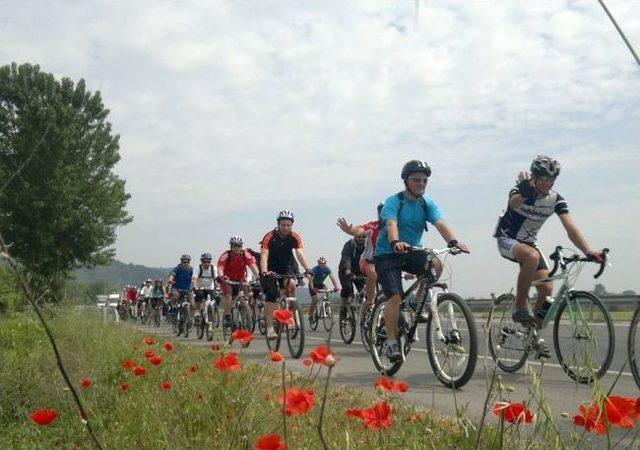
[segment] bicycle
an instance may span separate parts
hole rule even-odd
[[[319,321],[321,320],[326,331],[330,331],[332,320],[333,320],[331,302],[328,294],[333,290],[319,289],[317,291],[318,296],[318,300],[313,311],[308,317],[310,328],[315,331],[317,329]]]
[[[249,300],[249,305],[251,313],[252,325],[251,331],[254,332],[257,324],[261,335],[266,335],[265,303],[262,293],[259,289],[259,283],[255,282],[252,282],[252,294]]]
[[[628,354],[631,373],[638,387],[640,388],[640,373],[639,362],[635,351],[637,344],[640,345],[640,333],[638,330],[640,322],[640,297],[638,303],[630,324],[628,339]]]
[[[175,309],[176,311],[176,325],[174,329],[177,337],[183,334],[184,338],[187,339],[192,325],[192,318],[190,312],[190,306],[188,298],[189,298],[190,290],[178,290],[178,298]]]
[[[231,329],[229,332],[229,327],[223,326],[223,333],[225,341],[229,339],[231,332],[240,329],[247,330],[251,330],[252,326],[251,312],[249,306],[249,302],[244,288],[250,286],[250,283],[227,280],[225,283],[231,286],[239,286],[240,288],[238,293],[232,300],[232,304],[231,315],[232,319],[231,324]]]
[[[200,289],[199,298],[203,298],[199,305],[199,310],[200,314],[194,317],[194,325],[196,328],[198,340],[206,336],[206,341],[211,341],[213,338],[213,329],[219,325],[219,314],[216,302],[211,300],[211,290]]]
[[[410,251],[418,251],[427,253],[427,260],[424,271],[401,297],[400,313],[398,323],[398,335],[402,359],[396,362],[389,361],[383,353],[386,346],[387,336],[384,321],[384,313],[389,299],[382,298],[374,307],[370,320],[370,330],[371,354],[376,369],[384,375],[389,376],[394,375],[401,367],[414,342],[418,341],[417,331],[420,315],[425,307],[429,308],[426,330],[426,339],[428,358],[433,371],[440,382],[450,388],[459,388],[465,385],[473,375],[477,359],[477,340],[475,319],[468,305],[458,294],[448,292],[447,283],[437,283],[433,260],[438,256],[447,254],[456,255],[462,252],[458,248],[434,249],[424,249],[417,247],[410,247]],[[423,283],[427,283],[415,312],[406,302],[407,297]]]
[[[339,329],[342,340],[346,344],[351,344],[355,338],[356,330],[357,317],[362,318],[362,312],[366,294],[364,286],[360,291],[357,292],[353,299],[349,299],[346,306],[346,310],[341,307],[341,313],[339,317]],[[352,275],[352,281],[366,281],[366,276],[362,275]],[[343,315],[342,311],[345,311]]]
[[[164,301],[162,297],[155,297],[151,299],[152,310],[151,315],[152,322],[156,328],[159,328],[161,323],[161,318],[163,306]]]
[[[563,255],[561,246],[557,246],[549,258],[555,262],[548,278],[534,281],[533,285],[561,279],[561,285],[556,296],[547,299],[551,304],[542,322],[541,329],[553,320],[553,338],[555,354],[564,372],[575,381],[584,384],[588,384],[604,375],[610,366],[613,357],[615,341],[613,324],[610,314],[599,298],[590,292],[573,290],[572,288],[585,262],[594,262],[592,258],[575,254],[569,257]],[[500,295],[495,302],[492,322],[489,327],[489,350],[498,367],[507,372],[516,372],[526,363],[529,353],[538,349],[538,330],[516,323],[512,319],[512,314],[515,310],[515,296],[509,293]],[[598,278],[605,269],[609,249],[603,249],[604,258],[594,278]],[[600,322],[606,328],[607,334],[603,339],[599,339],[596,329],[601,327]],[[602,359],[599,355],[602,349],[606,349]],[[596,354],[589,354],[590,347]],[[556,275],[558,268],[562,269],[560,274]]]
[[[300,357],[304,349],[304,327],[303,316],[298,306],[296,297],[288,297],[283,294],[278,298],[277,302],[281,308],[291,310],[293,317],[293,325],[283,325],[274,319],[273,324],[277,337],[272,340],[267,337],[267,347],[271,352],[279,350],[281,341],[281,335],[283,331],[286,333],[287,343],[291,357],[295,359]],[[303,277],[299,275],[274,275],[275,280],[282,279],[297,278],[299,283],[302,281]]]

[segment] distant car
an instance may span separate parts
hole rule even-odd
[[[116,293],[112,293],[108,295],[108,306],[112,307],[116,307],[118,304],[120,300],[120,296]]]
[[[98,308],[103,308],[106,306],[109,299],[109,296],[107,295],[97,295],[97,299],[96,303]]]

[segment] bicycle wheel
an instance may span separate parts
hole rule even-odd
[[[200,316],[199,320],[200,321],[195,324],[196,326],[197,339],[201,339],[204,337],[206,325],[206,321],[205,321],[203,316]]]
[[[269,351],[273,352],[279,350],[281,342],[281,336],[283,331],[283,327],[278,322],[274,320],[273,325],[274,330],[277,336],[277,339],[270,339],[265,336],[265,337]],[[265,331],[266,329],[266,323],[265,325]],[[265,333],[266,336],[266,330]]]
[[[179,309],[176,314],[177,314],[176,319],[177,326],[175,332],[176,332],[176,336],[180,336],[183,332],[185,326],[185,322],[184,315]]]
[[[569,377],[582,384],[589,384],[596,378],[602,377],[608,369],[611,363],[614,351],[615,342],[614,329],[610,314],[600,300],[593,294],[583,291],[573,291],[568,294],[568,298],[562,299],[555,319],[553,333],[555,351],[558,361]]]
[[[294,317],[294,325],[286,327],[287,342],[291,357],[295,359],[299,358],[301,356],[304,349],[304,321],[299,309],[297,303],[293,302],[289,305]]]
[[[205,337],[207,341],[211,342],[213,339],[213,309],[211,305],[206,306],[206,314],[205,333]]]
[[[403,364],[403,360],[393,363],[386,358],[385,351],[387,339],[386,329],[384,321],[384,313],[387,303],[386,299],[375,305],[370,319],[369,336],[371,351],[370,351],[375,367],[382,375],[391,376],[397,372]],[[404,351],[403,347],[400,351]]]
[[[253,304],[249,306],[250,311],[251,325],[250,331],[255,334],[255,331],[258,319],[257,307],[255,303],[253,303]]]
[[[328,303],[323,303],[324,312],[323,319],[323,326],[326,331],[329,331],[331,328],[331,324],[333,320],[332,313],[332,309],[330,303],[326,302]]]
[[[219,308],[217,304],[214,304],[212,308],[212,319],[211,323],[213,328],[219,328],[220,326],[220,312]]]
[[[154,308],[154,320],[153,320],[156,327],[157,328],[159,328],[161,323],[160,316],[160,311],[157,309],[159,308]]]
[[[316,305],[311,313],[308,317],[310,328],[310,329],[315,331],[317,329],[319,320],[318,311],[319,306],[317,303]]]
[[[185,320],[184,331],[183,335],[185,339],[188,339],[189,335],[192,325],[192,319],[190,315],[188,307],[186,307],[187,311],[183,313],[185,317]]]
[[[241,329],[250,331],[252,326],[251,313],[249,307],[247,303],[242,303],[238,309],[238,315],[237,322],[239,329]]]
[[[340,334],[344,343],[347,344],[351,344],[355,338],[356,330],[356,321],[354,307],[352,306],[348,306],[346,312],[346,316],[340,319],[339,324]]]
[[[640,388],[640,372],[639,367],[640,361],[637,360],[640,359],[636,353],[636,348],[640,348],[640,330],[638,332],[640,319],[640,304],[636,309],[629,328],[628,345],[628,352],[630,368],[637,386]]]
[[[521,324],[517,323],[512,320],[512,315],[515,310],[515,296],[509,293],[498,296],[495,302],[495,307],[491,323],[488,330],[489,336],[489,350],[492,357],[498,367],[504,371],[512,373],[521,369],[527,361],[529,348],[527,344],[528,340],[528,329]]]
[[[371,313],[371,307],[363,306],[360,318],[360,334],[363,346],[367,352],[371,353],[370,337]]]
[[[266,335],[266,324],[265,313],[265,309],[264,305],[259,305],[258,308],[258,328],[261,335]]]
[[[426,331],[427,351],[430,364],[436,376],[443,385],[455,389],[464,386],[470,379],[474,373],[477,360],[477,335],[475,319],[468,305],[459,295],[452,293],[445,293],[437,297],[437,308],[440,324],[440,330],[444,337],[444,341],[441,337],[434,322],[435,318],[431,315],[427,324]]]

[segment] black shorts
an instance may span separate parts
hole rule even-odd
[[[342,289],[340,294],[343,299],[349,298],[354,296],[354,291],[353,286],[355,286],[359,293],[364,288],[365,284],[365,280],[360,279],[354,280],[347,276],[344,270],[340,270],[339,273],[339,278],[341,285]],[[357,272],[352,272],[352,274],[357,275],[362,275]]]
[[[262,290],[265,295],[265,302],[276,302],[280,295],[280,289],[285,288],[285,282],[287,282],[289,278],[284,278],[278,279],[274,277],[268,277],[261,274],[261,282]],[[278,274],[289,276],[294,279],[297,277],[293,274],[288,273],[286,274]]]
[[[384,295],[388,298],[394,295],[402,295],[403,291],[402,280],[402,271],[407,272],[419,276],[425,272],[428,259],[428,255],[424,252],[416,252],[405,254],[396,254],[376,256],[375,261],[378,282],[381,284]]]
[[[215,292],[214,290],[208,289],[197,289],[195,292],[195,301],[196,303],[200,303],[206,300],[207,296],[208,295],[209,295],[211,300],[214,300]]]

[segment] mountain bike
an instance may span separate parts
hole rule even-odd
[[[268,348],[271,352],[279,350],[283,331],[286,335],[287,343],[291,357],[295,359],[300,357],[304,349],[304,325],[303,316],[298,305],[296,297],[289,297],[282,295],[278,298],[277,303],[281,308],[291,310],[293,317],[293,325],[282,325],[276,320],[273,321],[274,330],[277,336],[276,339],[266,339]],[[276,275],[273,277],[277,280],[282,279],[297,278],[299,283],[304,278],[299,275]]]
[[[639,296],[637,306],[631,321],[629,329],[628,342],[628,353],[630,368],[637,386],[640,388],[640,371],[639,367],[640,363],[640,356],[636,354],[636,348],[640,348],[640,333],[639,329],[640,325],[640,298]]]
[[[245,288],[249,287],[251,283],[228,280],[224,282],[230,286],[239,286],[239,292],[232,300],[231,319],[232,317],[231,328],[223,326],[223,333],[225,341],[229,339],[232,332],[239,329],[251,331],[252,325],[251,311],[249,305],[249,300]]]
[[[207,341],[212,341],[215,329],[219,328],[220,324],[220,311],[219,307],[220,299],[220,291],[216,288],[213,292],[213,299],[211,293],[208,292],[204,303],[205,315],[205,332]]]
[[[333,320],[331,302],[329,297],[329,293],[334,291],[325,289],[317,289],[317,301],[314,309],[308,317],[310,327],[312,330],[316,330],[321,319],[326,332],[330,330],[332,321]]]
[[[163,301],[164,301],[162,297],[155,297],[151,299],[151,321],[155,326],[156,328],[160,327],[163,305]]]
[[[362,308],[365,302],[366,291],[363,285],[361,290],[356,293],[352,298],[348,299],[346,307],[342,308],[341,309],[339,317],[339,329],[342,340],[346,344],[351,344],[355,338],[356,330],[357,317],[361,317]],[[352,281],[356,281],[360,280],[366,283],[366,276],[362,275],[352,275]]]
[[[562,368],[569,377],[582,384],[588,384],[604,375],[611,364],[615,343],[613,323],[609,312],[597,296],[587,291],[576,291],[572,289],[585,263],[594,262],[592,258],[580,256],[577,252],[570,256],[564,256],[562,247],[558,245],[549,258],[555,262],[548,278],[534,281],[532,286],[560,279],[562,283],[555,297],[547,298],[550,306],[542,322],[541,328],[545,328],[548,323],[553,321],[553,340],[555,353]],[[492,320],[489,326],[489,350],[498,367],[507,372],[516,372],[526,363],[529,353],[538,350],[538,330],[512,321],[512,315],[515,310],[515,296],[509,293],[500,295],[495,301],[495,307]],[[609,249],[603,249],[604,258],[594,278],[599,278],[605,268]],[[560,274],[555,274],[560,267]]]
[[[384,353],[387,341],[387,335],[384,320],[384,313],[389,300],[383,297],[374,307],[370,320],[369,330],[372,358],[376,369],[386,376],[394,375],[401,367],[412,346],[418,339],[418,319],[424,308],[429,308],[426,330],[426,341],[428,358],[435,375],[441,383],[450,388],[459,388],[465,385],[473,375],[477,359],[477,340],[475,319],[467,303],[459,295],[449,292],[446,284],[437,282],[433,260],[438,256],[447,254],[456,255],[462,252],[458,248],[433,249],[424,249],[410,246],[410,251],[427,253],[427,260],[425,270],[407,290],[402,294],[398,324],[398,337],[402,359],[396,362],[391,362]],[[424,284],[416,312],[407,304],[406,298]]]
[[[257,324],[261,336],[266,334],[265,305],[263,294],[259,289],[259,284],[255,282],[252,282],[252,295],[249,301],[249,306],[251,311],[252,325],[251,331],[254,332]]]
[[[175,309],[176,311],[176,324],[175,331],[177,336],[183,335],[185,339],[188,338],[192,324],[192,320],[190,312],[190,307],[189,298],[190,290],[178,290],[178,298]]]

